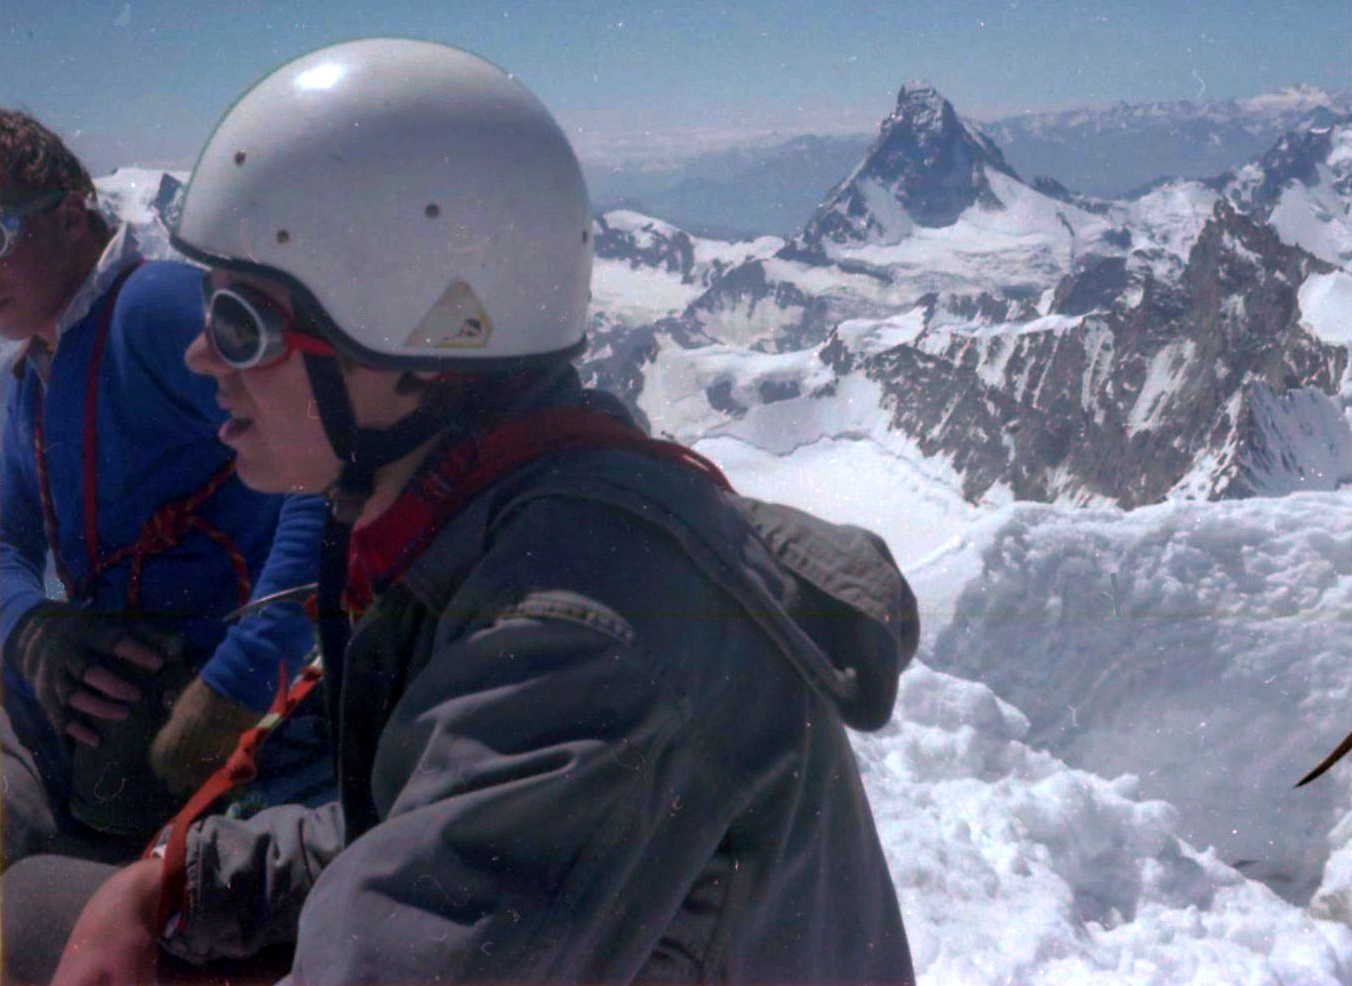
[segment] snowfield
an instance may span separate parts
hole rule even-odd
[[[1342,270],[1330,273],[1310,275],[1301,286],[1298,297],[1303,321],[1313,334],[1324,342],[1341,345],[1352,344],[1352,274]]]
[[[1174,503],[1127,512],[1015,504],[994,512],[910,571],[927,625],[920,667],[907,671],[892,732],[858,742],[925,979],[937,983],[1352,983],[1352,943],[1347,926],[1315,919],[1352,915],[1352,764],[1343,764],[1304,789],[1292,785],[1352,728],[1346,618],[1352,593],[1352,496],[1300,493],[1286,498],[1219,503]],[[965,944],[950,946],[953,898],[963,901]],[[943,667],[973,681],[951,679],[930,668]]]
[[[1199,852],[1177,838],[1178,812],[1165,802],[1140,800],[1133,778],[1105,779],[1070,767],[1027,743],[1028,720],[983,685],[954,678],[918,663],[903,675],[896,719],[882,732],[855,742],[904,914],[919,982],[936,986],[1003,984],[1176,986],[1180,984],[1322,984],[1347,982],[1352,975],[1352,933],[1344,924],[1316,920],[1206,852]]]

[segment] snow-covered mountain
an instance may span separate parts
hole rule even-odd
[[[637,395],[644,387],[643,369],[656,356],[658,335],[673,335],[689,347],[709,340],[688,334],[674,319],[732,270],[754,259],[772,256],[785,241],[774,236],[733,243],[697,237],[671,224],[619,209],[596,218],[593,228],[594,255],[590,344],[583,361],[583,371],[594,384],[620,394]]]
[[[981,129],[1002,148],[1008,160],[1025,176],[1049,176],[1075,191],[1114,198],[1163,178],[1210,178],[1260,154],[1285,132],[1347,114],[1347,96],[1304,86],[1247,99],[1215,100],[1182,100],[1079,108],[1066,111],[1020,115],[981,124]]]
[[[821,342],[833,326],[849,318],[889,316],[924,302],[963,311],[974,307],[1032,316],[1042,298],[1089,256],[1121,255],[1130,244],[1130,234],[1105,217],[1027,186],[1010,170],[997,149],[957,116],[951,105],[929,86],[907,84],[868,153],[825,200],[804,229],[771,258],[755,257],[729,272],[682,314],[689,330],[729,344],[783,350]]]
[[[1352,122],[1345,119],[1326,126],[1316,126],[1290,132],[1256,160],[1227,174],[1217,184],[1238,206],[1270,223],[1284,241],[1301,247],[1334,264],[1345,267],[1352,263]]]
[[[733,433],[752,408],[785,401],[832,404],[853,377],[877,388],[873,410],[883,429],[934,462],[970,503],[1019,499],[1142,504],[1177,496],[1215,498],[1332,488],[1352,475],[1352,438],[1341,408],[1347,337],[1332,303],[1352,290],[1334,268],[1281,239],[1264,221],[1317,166],[1279,146],[1254,165],[1267,180],[1164,183],[1132,201],[1091,203],[1022,182],[994,147],[929,86],[907,84],[868,153],[832,192],[797,238],[720,246],[626,212],[621,220],[663,243],[625,252],[625,298],[662,297],[668,305],[650,321],[609,315],[605,296],[598,296],[598,326],[627,322],[631,331],[607,334],[595,378],[619,390],[659,428],[671,394],[671,373],[706,405],[701,415]],[[727,369],[739,349],[782,355],[780,368],[743,356],[739,377]],[[1326,136],[1314,142],[1320,161],[1339,161]],[[719,370],[691,372],[703,352]],[[681,293],[657,291],[681,271]],[[718,262],[697,266],[694,246]]]
[[[858,165],[822,203],[803,232],[802,243],[809,249],[829,244],[895,243],[907,236],[916,226],[943,227],[956,223],[965,211],[978,204],[993,210],[1003,204],[990,183],[995,173],[1018,180],[999,150],[989,139],[963,122],[949,102],[927,83],[909,82],[901,88],[894,113],[882,123],[879,136]]]
[[[1115,198],[1167,178],[1209,179],[1254,158],[1290,129],[1339,117],[1347,112],[1347,95],[1300,87],[1241,100],[1198,99],[1079,108],[1060,112],[1022,114],[977,125],[1001,149],[1008,164],[1036,186],[1046,179],[1079,193]],[[767,233],[788,236],[799,230],[829,190],[860,160],[877,133],[860,132],[777,137],[765,135],[722,150],[700,151],[681,141],[596,155],[583,146],[583,162],[595,200],[605,211],[628,207],[710,236]]]
[[[593,227],[596,276],[593,285],[594,310],[606,320],[637,324],[678,314],[735,266],[753,258],[769,256],[782,247],[784,240],[773,236],[735,243],[697,237],[671,224],[636,213],[620,210],[597,216]],[[641,285],[626,283],[626,271],[643,278]]]
[[[968,499],[978,499],[999,483],[1017,499],[1087,501],[1107,498],[1129,507],[1178,495],[1212,498],[1330,488],[1352,476],[1352,436],[1334,400],[1348,362],[1345,347],[1321,340],[1302,320],[1294,286],[1327,269],[1321,262],[1278,241],[1272,231],[1221,203],[1199,238],[1177,283],[1158,281],[1149,267],[1134,267],[1126,258],[1103,258],[1060,283],[1046,316],[999,325],[980,319],[943,321],[930,316],[914,338],[880,350],[874,343],[876,324],[846,323],[822,355],[839,373],[860,369],[882,386],[893,427],[914,437],[925,452],[955,463]]]

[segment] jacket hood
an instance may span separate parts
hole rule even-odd
[[[745,616],[760,627],[811,687],[836,707],[847,726],[862,730],[880,729],[891,718],[900,673],[918,649],[919,623],[915,598],[881,538],[861,528],[832,523],[798,509],[726,492],[698,470],[645,456],[633,450],[600,450],[542,459],[514,474],[499,493],[504,514],[533,497],[574,497],[609,506],[664,531],[678,541],[690,559],[734,599]],[[575,375],[567,371],[552,382],[548,393],[531,395],[537,408],[578,403],[632,425],[625,408],[609,394],[581,390]]]
[[[777,618],[791,620],[802,634],[786,633],[780,647],[812,684],[831,698],[849,727],[862,730],[877,730],[889,721],[896,699],[899,674],[915,654],[920,636],[916,598],[881,538],[861,528],[831,523],[794,508],[743,497],[734,499],[737,509],[790,581],[776,592],[783,612]]]
[[[918,648],[919,624],[915,597],[881,538],[861,528],[831,523],[804,511],[722,491],[693,469],[649,460],[636,470],[633,452],[596,452],[556,469],[535,495],[568,495],[604,503],[663,529],[681,543],[689,558],[734,599],[747,617],[760,626],[812,688],[836,706],[847,726],[861,730],[879,729],[890,719],[898,688],[898,676]]]
[[[835,704],[847,725],[858,730],[878,730],[890,720],[896,697],[899,675],[915,654],[920,636],[916,599],[882,538],[860,527],[833,523],[793,507],[719,491],[688,469],[678,479],[667,469],[667,480],[642,481],[630,470],[630,483],[663,506],[664,524],[683,541],[695,560],[740,601],[747,614],[760,624],[812,687]],[[605,392],[585,391],[580,401],[633,425],[632,419],[619,401]],[[730,498],[732,510],[721,509],[711,498]],[[647,521],[655,520],[651,511],[638,511]]]

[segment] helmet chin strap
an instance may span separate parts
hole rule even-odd
[[[342,603],[347,574],[349,540],[353,525],[374,489],[375,475],[381,467],[398,460],[438,434],[452,432],[464,436],[489,426],[492,421],[534,406],[573,372],[569,363],[562,362],[545,370],[523,388],[508,388],[485,405],[461,407],[458,411],[436,402],[423,404],[388,428],[376,430],[358,426],[345,380],[335,357],[305,354],[303,360],[327,440],[344,465],[326,495],[331,506],[323,535],[318,587],[319,636],[325,663],[340,680],[342,663],[351,627]]]
[[[336,357],[304,354],[304,363],[327,440],[344,465],[333,485],[325,492],[330,505],[322,540],[317,606],[319,617],[318,635],[325,663],[339,681],[351,625],[341,603],[347,577],[349,541],[353,525],[374,488],[375,475],[380,468],[403,457],[440,432],[454,428],[443,411],[423,405],[388,428],[378,430],[359,427],[339,364]]]
[[[405,456],[434,436],[454,427],[443,410],[429,405],[420,406],[386,429],[361,428],[357,423],[345,381],[336,357],[304,354],[304,363],[327,439],[343,465],[336,480],[326,493],[334,518],[350,528],[373,491],[375,476],[379,469]]]

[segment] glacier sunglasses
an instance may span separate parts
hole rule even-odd
[[[29,216],[52,210],[64,200],[67,193],[59,189],[44,194],[29,202],[22,205],[0,208],[0,259],[4,259],[16,248],[21,237],[23,223]]]
[[[235,370],[255,369],[279,362],[295,350],[314,355],[334,355],[334,348],[318,336],[298,329],[292,316],[262,292],[238,284],[214,289],[204,282],[206,310],[205,333],[208,342],[217,356]]]

